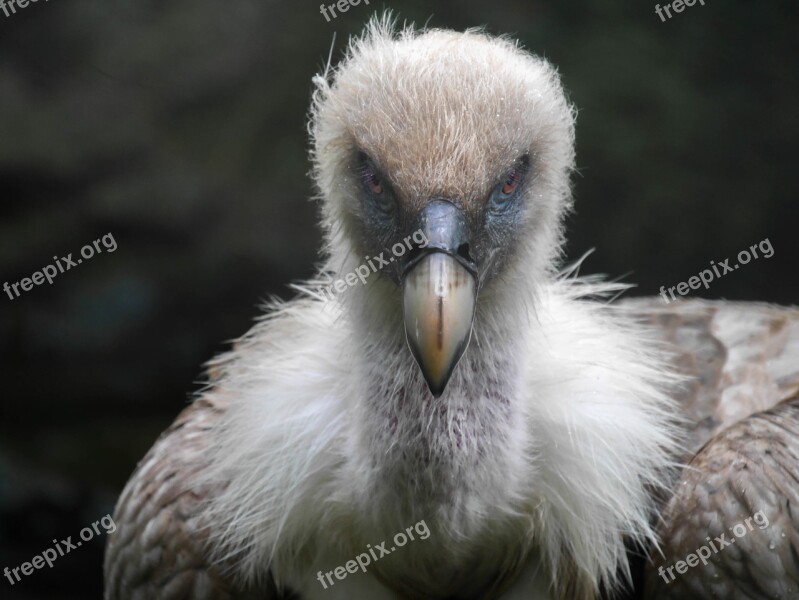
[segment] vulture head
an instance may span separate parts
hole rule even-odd
[[[361,289],[352,290],[350,302],[367,338],[387,348],[385,336],[403,335],[434,397],[442,395],[475,329],[475,338],[514,329],[526,316],[536,288],[549,273],[562,241],[562,218],[569,206],[569,173],[573,164],[574,116],[553,66],[520,49],[513,41],[477,32],[432,31],[420,36],[409,30],[394,38],[386,21],[373,23],[366,35],[351,44],[346,60],[332,72],[317,78],[312,114],[314,176],[324,205],[324,220],[330,254],[329,269],[343,275],[381,255],[388,264]],[[405,327],[397,326],[401,314]]]

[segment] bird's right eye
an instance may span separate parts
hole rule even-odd
[[[393,207],[394,205],[391,187],[373,161],[362,152],[359,157],[358,166],[358,176],[368,202],[381,217],[388,218],[393,214]]]
[[[362,180],[368,191],[375,195],[382,195],[384,188],[382,179],[373,166],[369,163],[365,163],[363,167],[362,176]]]

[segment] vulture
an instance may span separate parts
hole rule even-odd
[[[320,201],[325,244],[318,277],[298,287],[295,300],[271,302],[264,317],[225,354],[209,363],[207,384],[141,461],[119,499],[104,561],[106,600],[228,599],[297,600],[582,600],[617,597],[645,570],[638,592],[653,598],[797,598],[799,531],[799,310],[764,305],[708,302],[614,301],[624,287],[562,267],[563,221],[571,206],[575,114],[554,67],[511,41],[482,32],[400,28],[383,15],[350,42],[344,60],[315,77],[310,121],[312,173]],[[689,556],[718,536],[735,537],[741,523],[747,532],[694,566]]]

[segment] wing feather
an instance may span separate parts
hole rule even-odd
[[[194,485],[195,475],[206,466],[204,434],[226,409],[223,402],[206,397],[199,399],[181,413],[171,427],[166,430],[138,466],[119,499],[114,519],[118,529],[108,537],[105,560],[105,600],[247,600],[251,598],[262,600],[283,600],[268,582],[265,590],[242,589],[227,573],[224,565],[212,565],[207,557],[206,547],[209,529],[201,520],[200,505],[213,490]]]
[[[684,471],[673,496],[666,506],[660,531],[664,558],[656,558],[647,575],[648,598],[652,600],[723,598],[729,600],[748,600],[754,598],[799,599],[799,400],[798,396],[770,409],[747,418],[717,435],[697,454]],[[691,568],[683,566],[681,574],[675,566],[700,552],[708,557]]]

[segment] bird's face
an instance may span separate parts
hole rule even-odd
[[[411,237],[417,244],[382,272],[393,281],[402,300],[407,342],[434,395],[440,395],[469,342],[479,292],[500,284],[503,276],[540,278],[559,250],[562,215],[568,204],[568,175],[572,162],[573,117],[552,67],[506,42],[474,33],[434,32],[394,37],[377,23],[351,49],[350,54],[335,74],[332,85],[319,79],[313,114],[315,175],[325,201],[328,231],[341,231],[349,252],[372,257]]]

